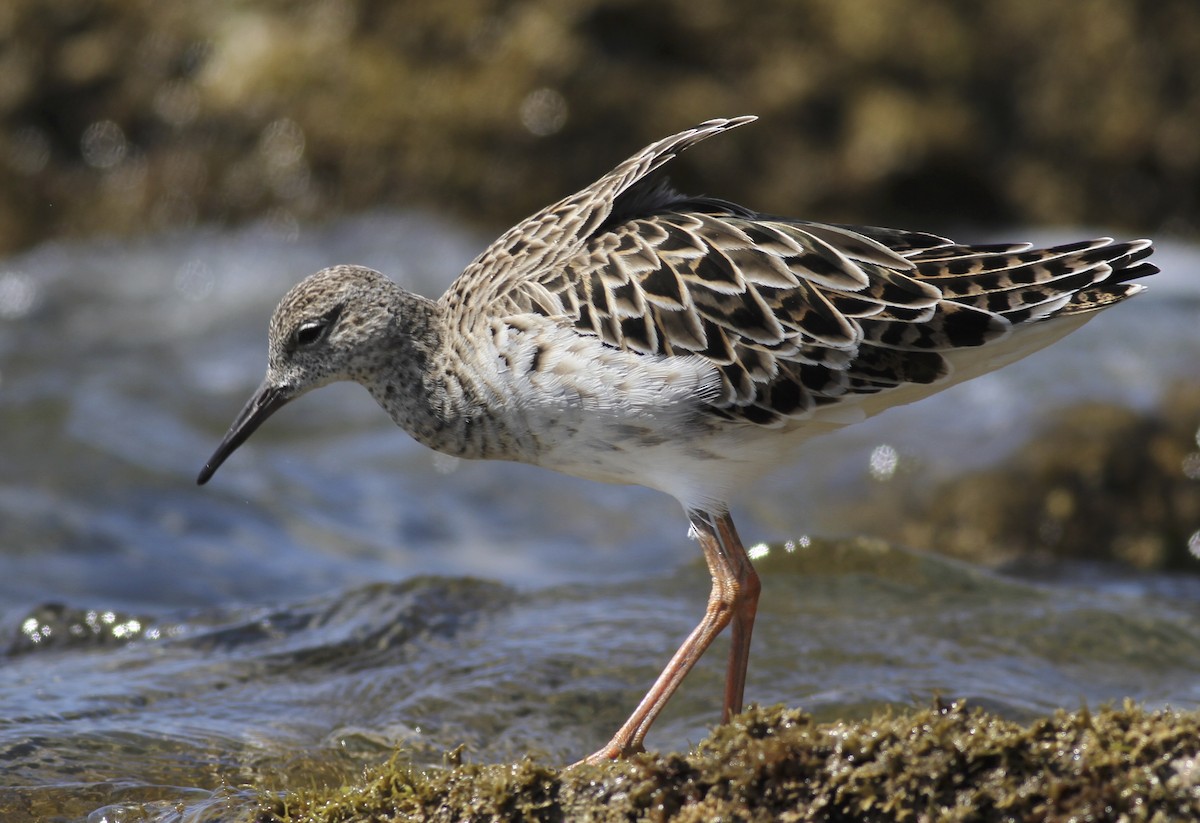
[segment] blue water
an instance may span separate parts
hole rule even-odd
[[[5,819],[136,819],[178,819],[177,801],[198,820],[250,802],[239,787],[250,773],[272,774],[278,788],[352,773],[402,744],[420,764],[465,741],[468,760],[510,759],[531,752],[554,764],[579,758],[606,740],[701,613],[709,582],[675,501],[642,489],[596,485],[520,465],[456,462],[413,444],[356,385],[327,388],[281,411],[201,489],[194,476],[263,372],[267,318],[280,295],[304,275],[335,262],[365,263],[426,294],[437,295],[488,239],[418,214],[381,213],[302,230],[265,223],[237,231],[202,230],[136,241],[50,244],[0,263],[0,619],[9,647],[0,661],[0,811]],[[870,455],[883,443],[917,468],[902,481],[932,483],[999,460],[1024,442],[1037,423],[1071,401],[1097,399],[1153,410],[1172,381],[1200,379],[1200,250],[1166,242],[1151,291],[1025,362],[812,444],[804,461],[747,489],[734,511],[746,543],[771,542],[747,698],[803,706],[824,717],[943,695],[962,696],[1017,716],[1132,696],[1152,704],[1194,707],[1200,697],[1200,579],[1088,567],[1048,580],[1015,579],[880,543],[822,542],[788,553],[777,543],[803,535],[856,533],[829,513],[840,503],[871,492]],[[695,672],[648,740],[654,748],[679,748],[698,741],[718,714],[723,646]],[[1064,241],[1089,232],[1065,232],[1032,239]]]

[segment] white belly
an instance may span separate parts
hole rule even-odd
[[[843,402],[815,410],[778,428],[716,419],[702,413],[705,402],[717,395],[719,382],[714,368],[698,356],[658,358],[619,351],[567,328],[542,327],[535,335],[513,335],[493,384],[504,397],[522,452],[512,458],[583,478],[612,483],[643,485],[673,495],[687,508],[724,508],[732,496],[753,479],[794,458],[797,448],[808,439],[870,417],[890,407],[909,403],[1022,358],[1083,325],[1089,314],[1015,328],[1010,336],[989,346],[946,352],[952,373],[936,384],[911,384],[874,395],[848,395]],[[530,348],[537,348],[536,369],[521,369],[532,361]]]

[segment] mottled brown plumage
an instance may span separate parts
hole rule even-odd
[[[596,480],[641,484],[670,493],[682,503],[714,577],[708,610],[625,725],[590,760],[612,758],[640,748],[646,732],[687,672],[719,632],[733,623],[722,717],[740,709],[759,582],[727,513],[729,497],[749,480],[789,458],[804,439],[921,397],[1029,354],[1078,327],[1094,313],[1141,290],[1132,280],[1153,274],[1150,242],[1101,239],[1036,250],[1025,244],[968,246],[926,233],[824,224],[759,214],[723,200],[679,195],[652,173],[694,143],[755,119],[712,120],[645,148],[592,185],[517,224],[481,254],[437,302],[409,293],[374,271],[354,266],[337,266],[307,278],[284,297],[270,322],[268,375],[201,473],[201,484],[274,411],[293,398],[336,379],[362,382],[397,423],[425,445],[457,456],[521,461]]]

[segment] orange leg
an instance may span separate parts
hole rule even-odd
[[[734,573],[731,640],[722,713],[722,723],[727,723],[733,715],[742,712],[744,690],[748,668],[751,639],[761,586],[759,578],[742,544],[729,514],[724,514],[716,522],[721,546],[725,547],[725,557],[733,564]]]
[[[760,588],[759,579],[727,513],[689,512],[689,519],[704,552],[712,579],[712,586],[704,617],[679,648],[636,709],[607,744],[582,762],[596,763],[614,759],[643,750],[643,741],[649,729],[685,677],[719,633],[732,622],[732,639],[723,700],[722,722],[727,722],[734,713],[741,712],[752,631]]]

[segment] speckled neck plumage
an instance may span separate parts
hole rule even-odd
[[[500,419],[487,413],[487,403],[470,370],[464,368],[454,348],[444,304],[405,290],[376,272],[345,266],[329,270],[335,278],[359,277],[370,280],[369,291],[348,295],[339,324],[362,332],[362,339],[355,341],[355,355],[339,378],[356,381],[366,388],[393,420],[421,444],[456,457],[479,459],[505,455],[505,437]],[[295,305],[278,313],[296,313]]]

